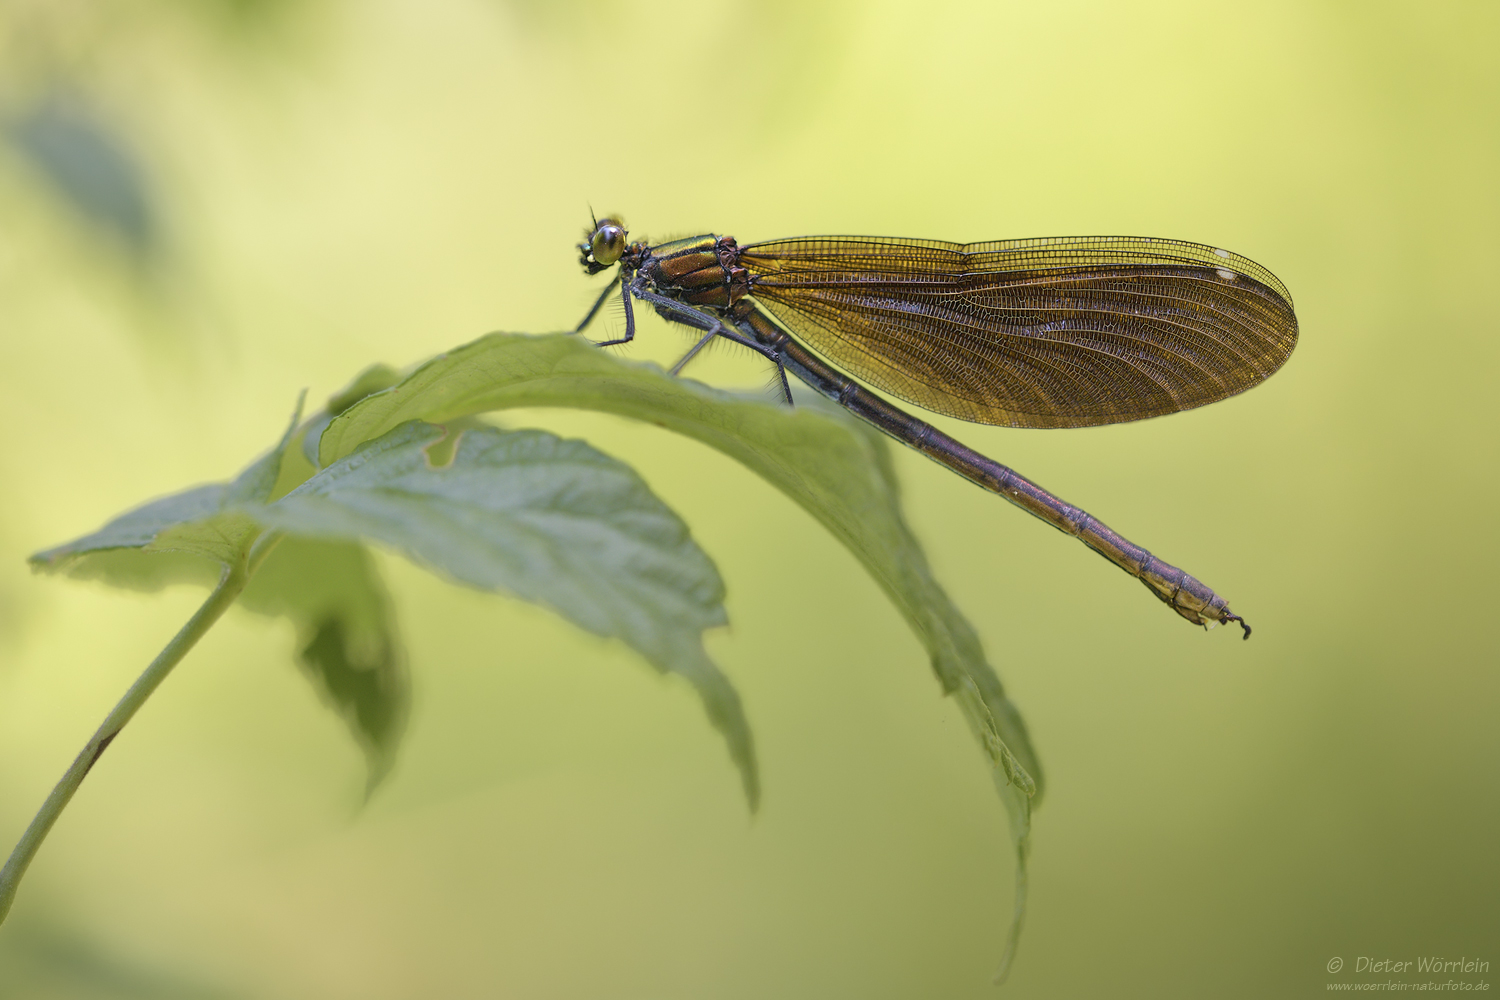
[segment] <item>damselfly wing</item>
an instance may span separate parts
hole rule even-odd
[[[886,392],[929,410],[969,421],[1018,427],[1078,427],[1141,419],[1215,402],[1254,386],[1284,364],[1296,343],[1297,325],[1290,297],[1279,280],[1262,266],[1228,251],[1175,240],[1109,237],[1059,238],[959,244],[915,240],[817,237],[757,243],[740,249],[739,260],[749,273],[749,293],[791,332],[843,370]]]

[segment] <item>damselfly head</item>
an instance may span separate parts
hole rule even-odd
[[[590,274],[594,274],[618,262],[627,249],[627,231],[622,220],[616,217],[608,217],[597,221],[587,235],[587,242],[579,245],[581,261]]]

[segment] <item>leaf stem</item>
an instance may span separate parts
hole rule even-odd
[[[127,691],[85,745],[46,800],[22,836],[0,873],[0,924],[4,921],[11,907],[19,883],[44,840],[88,773],[105,750],[171,671],[235,601],[261,562],[280,539],[280,532],[268,532],[261,535],[235,565],[225,565],[219,581],[206,600]]]

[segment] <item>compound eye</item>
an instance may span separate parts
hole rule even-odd
[[[611,220],[605,220],[593,233],[590,243],[590,252],[597,263],[604,265],[614,264],[620,259],[626,248],[626,230]]]

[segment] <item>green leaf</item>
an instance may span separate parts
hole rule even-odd
[[[211,583],[218,575],[212,563],[227,568],[242,559],[262,528],[240,508],[267,500],[276,482],[284,453],[297,428],[302,403],[300,398],[295,414],[277,446],[249,466],[231,482],[198,486],[148,503],[115,519],[94,533],[34,555],[28,560],[35,570],[66,573],[77,578],[100,579],[117,586],[153,590],[175,583]],[[166,553],[168,559],[143,559],[142,553],[158,557]]]
[[[461,582],[544,604],[589,632],[623,640],[660,670],[682,675],[696,687],[712,721],[725,737],[753,808],[759,796],[751,735],[736,692],[702,649],[702,631],[725,623],[722,580],[680,519],[655,496],[632,469],[579,441],[568,441],[540,431],[504,431],[484,426],[462,431],[455,448],[442,428],[412,420],[353,450],[280,500],[255,512],[260,520],[293,534],[380,541]],[[446,450],[452,459],[437,466],[432,460]]]
[[[987,756],[1010,818],[1017,859],[1016,911],[1007,963],[1023,913],[1031,803],[1040,773],[1022,719],[987,662],[975,631],[933,578],[923,552],[904,521],[885,440],[877,433],[837,409],[803,405],[790,412],[782,405],[737,396],[669,376],[654,366],[621,362],[579,337],[493,334],[432,359],[392,388],[368,397],[331,422],[319,445],[324,464],[349,454],[362,443],[414,418],[440,422],[485,411],[522,406],[560,406],[599,410],[653,423],[703,442],[736,459],[796,501],[851,550],[894,603],[927,650],[944,691],[954,695]]]
[[[298,661],[318,692],[347,723],[369,762],[371,791],[390,768],[408,713],[409,688],[404,657],[385,591],[369,553],[349,542],[288,538],[274,548],[240,597],[240,604],[260,614],[289,617],[297,631]],[[184,583],[213,586],[223,567],[239,560],[264,529],[252,512],[292,482],[277,483],[285,471],[300,479],[314,471],[293,448],[300,435],[327,425],[314,419],[299,428],[296,414],[278,445],[230,482],[196,487],[149,503],[114,520],[95,533],[31,557],[34,567],[139,590],[153,590]],[[355,398],[392,380],[390,369],[370,370],[344,394],[359,391]]]
[[[287,537],[271,552],[240,597],[240,604],[253,612],[290,618],[296,630],[299,663],[323,699],[343,718],[366,755],[369,767],[368,791],[372,791],[389,770],[408,715],[410,691],[403,648],[396,632],[390,601],[370,553],[354,542]]]
[[[331,396],[327,402],[325,409],[309,420],[302,437],[301,452],[314,469],[320,467],[317,448],[322,433],[331,421],[355,403],[369,395],[388,388],[401,380],[402,374],[388,365],[376,364],[367,368],[354,378],[348,386]]]

